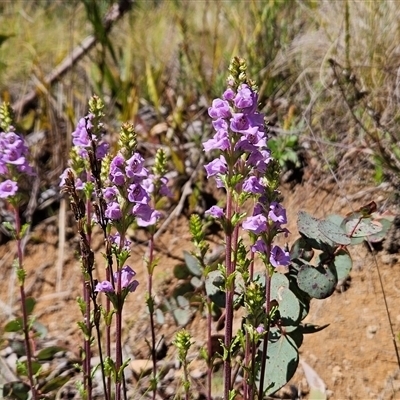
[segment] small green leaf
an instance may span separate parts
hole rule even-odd
[[[4,399],[15,400],[26,400],[29,398],[30,386],[22,382],[9,382],[4,384],[3,389],[3,397]]]
[[[300,304],[297,298],[293,292],[289,288],[289,282],[286,275],[276,272],[271,276],[271,300],[275,300],[278,302],[282,325],[286,327],[286,331],[289,332],[297,328],[300,315]]]
[[[36,300],[32,297],[27,297],[25,303],[26,310],[28,314],[31,314],[36,304]]]
[[[198,259],[196,258],[188,252],[186,251],[184,251],[184,257],[186,265],[190,272],[194,275],[199,277],[202,275],[202,271]]]
[[[41,392],[44,393],[49,393],[58,389],[65,385],[71,378],[72,377],[66,376],[57,376],[49,381],[41,388]]]
[[[53,359],[55,354],[66,350],[61,347],[57,346],[52,346],[43,349],[38,353],[37,358],[38,360],[42,361],[49,360]]]
[[[27,362],[26,360],[22,362],[21,362],[17,365],[17,369],[20,374],[26,376],[28,375],[28,371]],[[42,367],[41,363],[38,362],[33,360],[31,363],[31,366],[33,375],[36,375],[40,371]]]
[[[221,271],[217,270],[209,272],[206,278],[205,284],[207,296],[219,307],[224,308],[225,306],[225,291],[224,293],[225,280],[223,276]]]
[[[332,269],[333,268],[336,272],[336,276],[338,281],[342,280],[348,277],[351,271],[352,267],[352,260],[350,256],[346,250],[342,249],[335,254],[335,256],[334,260],[330,263],[330,268]]]
[[[187,279],[191,274],[186,264],[178,264],[174,266],[173,271],[175,278],[180,279]]]
[[[4,329],[5,332],[18,332],[22,331],[23,327],[22,318],[17,318],[13,320],[8,322],[5,326]]]

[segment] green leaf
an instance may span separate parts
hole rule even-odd
[[[199,262],[198,259],[185,250],[184,253],[184,257],[186,265],[190,272],[194,275],[200,277],[202,274],[202,270]]]
[[[163,325],[165,322],[164,314],[163,313],[161,309],[157,308],[155,311],[155,314],[156,320],[159,325]]]
[[[319,231],[330,240],[334,243],[336,244],[343,245],[348,245],[352,242],[351,241],[350,239],[342,229],[341,227],[332,222],[327,220],[324,220],[319,222],[318,227]]]
[[[297,276],[297,282],[300,289],[307,293],[311,297],[319,299],[323,299],[329,297],[334,291],[337,284],[337,278],[332,272],[329,268],[325,268],[322,266],[316,268],[310,265],[304,264],[300,269]]]
[[[44,393],[49,393],[58,389],[65,385],[71,378],[72,377],[66,376],[57,376],[49,381],[41,388],[41,392]]]
[[[225,284],[225,280],[221,271],[216,270],[210,272],[207,276],[205,282],[205,286],[207,295],[211,300],[213,302],[219,307],[224,308],[225,306],[225,294],[224,290]]]
[[[330,264],[329,266],[332,270],[332,267],[336,272],[336,276],[338,281],[342,280],[348,277],[351,271],[352,267],[352,260],[350,256],[346,250],[342,249],[337,252],[334,259]]]
[[[382,227],[382,230],[379,232],[375,234],[369,235],[367,238],[369,242],[376,243],[382,241],[387,235],[392,225],[393,221],[392,221],[388,219],[385,218],[378,220]]]
[[[191,275],[191,274],[186,264],[178,264],[174,266],[173,271],[174,276],[178,279],[186,279],[190,277]]]
[[[32,297],[27,297],[25,301],[25,305],[27,313],[30,314],[31,314],[36,304],[36,300]]]
[[[367,236],[376,234],[381,231],[383,227],[379,222],[370,220],[366,218],[361,220],[357,219],[353,219],[345,222],[346,232],[352,237],[357,238],[361,237],[363,238]]]
[[[42,361],[49,360],[53,359],[55,354],[60,352],[65,351],[65,349],[61,347],[57,346],[52,346],[43,349],[38,353],[37,358],[38,360]]]
[[[190,282],[195,289],[198,289],[202,287],[203,285],[203,281],[196,276],[193,276],[191,280],[190,281]]]
[[[18,332],[22,331],[23,327],[23,325],[22,318],[17,318],[13,320],[8,322],[5,326],[4,328],[4,332]]]
[[[272,275],[271,282],[271,300],[275,300],[278,302],[280,315],[282,320],[282,325],[286,327],[286,331],[289,332],[297,328],[300,315],[300,305],[298,300],[294,293],[289,289],[289,282],[285,275],[276,272]],[[294,329],[288,329],[288,327],[292,327]]]
[[[184,174],[185,170],[184,158],[175,150],[172,149],[172,147],[170,148],[171,152],[171,156],[172,162],[177,172],[181,174]]]
[[[157,109],[159,108],[160,98],[157,89],[156,81],[155,80],[155,76],[150,64],[150,62],[146,61],[145,66],[145,70],[146,80],[149,97],[153,104],[156,108]]]
[[[175,288],[172,293],[172,295],[174,298],[178,298],[180,296],[187,295],[185,294],[190,293],[194,291],[194,288],[191,283],[186,281],[179,285],[175,287]]]
[[[318,228],[319,224],[320,221],[316,218],[313,217],[307,213],[303,211],[298,212],[298,217],[297,224],[299,232],[300,232],[309,238],[314,239],[318,239],[320,236],[320,232]]]
[[[299,360],[298,353],[298,349],[295,341],[290,335],[281,335],[280,331],[276,328],[271,328],[268,338],[267,358],[264,379],[264,386],[265,390],[264,394],[267,396],[273,394],[287,383],[293,376],[297,368]],[[261,359],[264,344],[262,340],[258,352],[258,354]],[[256,383],[259,388],[260,378],[258,375]]]
[[[28,376],[28,369],[27,362],[26,360],[22,362],[17,366],[17,368],[18,372],[22,375]],[[31,363],[31,366],[33,375],[35,375],[40,371],[42,367],[41,363],[38,362],[33,360]]]
[[[30,386],[22,382],[9,382],[4,384],[3,389],[3,397],[4,399],[15,400],[26,400],[29,398]]]
[[[23,341],[21,340],[14,339],[10,340],[9,344],[12,349],[14,353],[16,353],[18,357],[25,356],[26,354],[25,346]]]
[[[308,262],[312,259],[314,255],[314,251],[310,244],[309,243],[304,237],[299,237],[293,244],[290,250],[290,254],[291,260],[298,259],[302,259]]]

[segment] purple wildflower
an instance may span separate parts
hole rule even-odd
[[[223,174],[227,172],[228,168],[227,169],[227,164],[224,156],[222,155],[221,154],[219,158],[212,161],[210,163],[205,165],[204,167],[206,170],[207,174],[207,178],[219,174]]]
[[[233,101],[233,100],[235,96],[235,91],[231,88],[227,88],[229,89],[226,89],[222,96],[225,100],[229,101]]]
[[[139,284],[138,280],[132,280],[136,273],[129,266],[125,266],[119,271],[118,271],[113,274],[114,280],[114,284],[117,285],[118,280],[119,276],[121,280],[121,289],[125,289],[130,292],[134,292]],[[107,281],[102,281],[97,284],[95,288],[95,292],[114,293],[116,292],[111,282]]]
[[[153,210],[150,206],[146,204],[141,204],[139,203],[135,205],[132,210],[132,214],[141,219],[144,221],[150,221],[150,220],[152,216]]]
[[[118,193],[118,191],[116,187],[114,186],[110,186],[112,187],[107,187],[103,189],[103,194],[104,198],[108,201],[111,201],[115,199]]]
[[[121,242],[121,238],[119,233],[118,232],[114,235],[110,235],[109,238],[111,243],[119,247]],[[124,241],[124,243],[122,247],[125,250],[129,250],[132,243],[131,241],[125,238]]]
[[[114,273],[114,277],[115,285],[117,285],[117,283],[119,275],[120,275],[121,283],[121,288],[124,289],[126,288],[130,290],[129,291],[133,292],[139,284],[138,281],[132,281],[133,277],[137,274],[135,272],[130,266],[126,265],[121,270]]]
[[[208,111],[209,116],[214,119],[221,118],[227,118],[231,116],[230,106],[229,105],[228,101],[227,101],[220,99],[214,99],[212,103],[212,107],[209,108]]]
[[[268,214],[268,217],[274,222],[280,225],[281,224],[285,224],[287,223],[286,210],[280,204],[276,202],[272,202],[270,205],[270,210]]]
[[[17,193],[18,189],[18,186],[16,182],[9,179],[6,180],[0,183],[0,198],[5,198],[13,196]]]
[[[205,215],[213,217],[217,219],[223,218],[225,215],[224,211],[221,207],[213,205],[209,210],[205,211]]]
[[[88,133],[87,128],[91,129],[94,126],[91,122],[94,116],[93,114],[89,114],[86,118],[81,118],[79,121],[75,130],[72,134],[73,142],[74,146],[81,147],[89,147],[91,143],[90,142],[90,138]]]
[[[242,225],[243,229],[248,230],[256,234],[260,234],[267,231],[267,219],[264,215],[260,214],[257,215],[248,217],[247,219],[243,221]]]
[[[278,246],[274,246],[272,250],[271,249],[270,261],[271,265],[275,267],[275,268],[279,266],[286,266],[290,264],[290,256],[289,252],[285,251],[281,248]]]
[[[121,219],[122,215],[121,208],[120,210],[120,206],[117,201],[113,201],[109,203],[108,203],[106,208],[105,213],[106,218],[108,218],[112,220],[117,220]]]
[[[271,159],[271,155],[270,150],[266,149],[260,150],[256,150],[252,151],[247,160],[246,164],[255,168],[256,171],[261,173],[265,173],[267,166]]]
[[[114,292],[114,289],[110,281],[103,281],[98,283],[97,284],[95,288],[95,292],[103,292],[105,293]]]
[[[147,191],[139,184],[133,184],[129,186],[128,191],[128,197],[129,201],[133,203],[148,204],[150,200],[150,197]]]
[[[124,185],[125,181],[125,177],[124,168],[125,162],[124,158],[121,154],[117,154],[113,159],[111,162],[110,167],[109,178],[111,182],[118,186],[120,186]]]
[[[264,240],[263,240],[259,238],[251,248],[253,252],[257,252],[265,254],[268,252],[268,248]]]
[[[234,101],[235,106],[240,109],[247,109],[253,106],[256,102],[257,97],[255,93],[245,84],[242,84],[238,90],[236,95],[233,101]]]
[[[249,130],[250,125],[249,121],[247,117],[244,113],[234,113],[230,121],[230,129],[234,132],[242,133],[243,132],[247,131],[248,128]]]
[[[167,185],[169,180],[168,179],[166,176],[160,178],[160,187],[159,191],[160,195],[171,198],[173,197],[173,195],[170,189]]]
[[[260,324],[256,329],[257,333],[259,334],[263,334],[265,331],[264,325],[262,324]]]
[[[212,123],[213,126],[215,130],[216,131],[218,132],[220,130],[226,131],[226,135],[228,135],[227,131],[228,131],[229,126],[227,121],[223,118],[218,118],[217,120],[213,120]]]
[[[152,210],[152,211],[148,218],[144,219],[139,216],[138,215],[136,219],[138,226],[143,227],[151,226],[155,224],[161,218],[161,214],[160,212],[156,210]]]
[[[126,174],[129,178],[140,177],[145,177],[149,174],[146,168],[144,168],[144,159],[139,153],[135,153],[131,158],[126,161],[126,169],[125,167]]]
[[[212,139],[210,139],[203,143],[203,147],[206,152],[213,150],[220,150],[224,151],[228,149],[229,149],[230,145],[227,131],[221,129],[214,135]]]
[[[259,179],[254,176],[250,176],[244,181],[243,186],[243,191],[250,193],[259,194],[260,194],[264,193],[265,189],[265,188]]]

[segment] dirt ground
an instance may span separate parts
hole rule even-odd
[[[354,263],[349,287],[325,300],[314,300],[307,321],[318,325],[331,324],[325,330],[305,337],[301,350],[301,358],[315,370],[325,384],[331,399],[400,399],[400,376],[389,323],[385,308],[384,295],[387,302],[394,331],[396,336],[400,331],[400,263],[394,255],[390,257],[381,252],[374,255],[362,245],[350,248]],[[56,338],[58,343],[76,352],[80,344],[80,336],[76,323],[79,313],[75,298],[81,293],[81,275],[75,255],[78,243],[73,234],[75,226],[67,227],[67,242],[61,253],[58,248],[59,233],[57,216],[38,224],[32,232],[26,248],[25,268],[28,272],[27,290],[38,302],[35,312],[38,318],[49,330],[49,338]],[[357,201],[335,196],[332,191],[307,183],[283,190],[284,204],[288,212],[289,229],[292,233],[289,241],[295,241],[297,211],[305,210],[319,217],[332,213],[344,214],[350,211],[350,206],[356,208],[374,199],[381,206],[388,195],[384,193],[367,193]],[[146,357],[147,351],[145,340],[148,335],[148,316],[145,310],[146,276],[142,259],[146,247],[136,244],[129,264],[136,270],[140,285],[136,293],[130,296],[125,308],[126,328],[126,344],[137,358]],[[160,262],[155,271],[155,281],[156,301],[160,301],[175,283],[172,272],[174,266],[182,260],[182,250],[192,250],[187,225],[187,218],[181,216],[173,221],[159,240],[157,246]],[[0,299],[4,313],[0,312],[0,323],[4,322],[12,311],[17,313],[18,295],[11,265],[16,252],[11,242],[0,247],[0,278],[3,283]],[[197,345],[205,343],[204,320],[197,316],[187,327],[192,333]],[[171,318],[167,318],[162,326],[157,327],[164,336],[168,345],[178,328]],[[291,383],[307,394],[308,385],[300,366]],[[102,270],[102,237],[96,234],[92,247],[97,254],[98,268]],[[378,277],[378,267],[380,272],[385,293],[381,289]],[[358,193],[354,187],[352,193]]]

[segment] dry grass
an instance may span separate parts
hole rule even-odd
[[[318,152],[323,154],[326,162],[334,168],[354,175],[354,170],[364,168],[373,160],[376,175],[379,164],[384,164],[385,170],[379,179],[394,179],[393,175],[388,173],[392,170],[398,175],[400,158],[395,148],[400,138],[397,127],[399,116],[398,106],[399,102],[400,11],[397,2],[388,1],[362,2],[348,0],[348,2],[320,1],[313,7],[306,8],[308,15],[303,31],[298,34],[287,50],[281,52],[274,62],[274,70],[276,74],[289,71],[294,78],[288,92],[280,94],[287,96],[296,104],[303,104],[302,109],[309,126],[306,136],[311,136],[311,141],[319,141]],[[333,147],[329,142],[341,145]]]
[[[67,122],[74,123],[85,111],[88,98],[95,91],[106,100],[110,126],[117,127],[121,121],[134,120],[143,102],[153,106],[158,114],[158,122],[173,121],[173,129],[184,130],[186,121],[194,117],[186,111],[195,106],[205,106],[222,91],[228,63],[231,57],[239,54],[247,59],[252,77],[260,83],[261,101],[272,105],[277,98],[281,104],[295,104],[297,108],[297,127],[301,132],[302,143],[314,150],[315,157],[320,160],[320,172],[332,167],[342,179],[348,179],[355,169],[370,170],[377,180],[394,180],[393,175],[400,171],[400,154],[396,146],[399,139],[397,128],[398,123],[400,39],[400,12],[395,1],[362,2],[351,0],[341,2],[321,1],[299,1],[287,3],[278,1],[169,1],[153,2],[138,0],[130,13],[115,25],[110,34],[111,43],[117,56],[116,61],[106,52],[105,64],[111,78],[101,75],[101,45],[92,50],[56,88],[50,88],[33,117],[23,123],[26,129],[44,129]],[[77,0],[73,2],[56,1],[47,3],[19,1],[3,3],[0,18],[2,33],[14,35],[0,47],[4,67],[0,67],[0,89],[3,99],[18,99],[57,64],[94,29],[87,21],[83,4]],[[277,125],[282,124],[288,109],[277,112]],[[371,160],[376,163],[374,169],[370,169]]]

